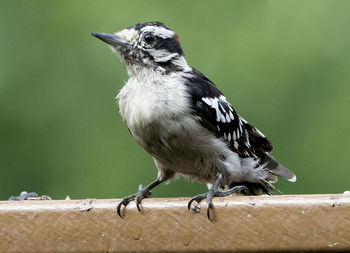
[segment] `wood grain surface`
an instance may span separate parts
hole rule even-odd
[[[308,251],[350,251],[350,194],[326,194],[324,195],[292,195],[258,196],[254,197],[238,196],[214,199],[215,221],[208,221],[206,214],[205,200],[200,206],[199,212],[187,209],[188,198],[158,199],[147,199],[143,201],[143,214],[138,212],[133,201],[128,205],[123,219],[118,216],[116,210],[118,199],[98,200],[94,199],[80,200],[54,200],[0,201],[0,252],[234,252],[289,251],[293,252]]]

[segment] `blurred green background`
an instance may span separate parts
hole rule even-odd
[[[277,1],[72,1],[10,1],[0,1],[0,190],[0,199],[5,199],[24,190],[47,194],[54,198],[64,198],[67,194],[74,198],[115,198],[134,193],[140,183],[147,184],[156,177],[157,172],[150,156],[136,144],[121,119],[114,97],[127,79],[125,67],[104,43],[90,36],[90,32],[113,32],[140,22],[157,20],[165,23],[179,34],[188,63],[203,72],[217,84],[239,113],[251,123],[259,128],[275,145],[274,157],[297,174],[298,181],[294,184],[280,180],[276,186],[284,193],[337,193],[350,189],[350,154],[349,150],[350,110],[350,1]],[[206,186],[186,180],[180,179],[167,185],[161,185],[152,192],[154,197],[190,196],[205,191]]]

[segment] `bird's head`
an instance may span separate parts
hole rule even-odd
[[[171,29],[159,22],[147,22],[129,27],[113,34],[99,33],[92,33],[92,35],[107,43],[112,49],[120,55],[122,60],[126,63],[129,68],[141,67],[145,67],[163,71],[182,71],[188,68],[177,34]]]

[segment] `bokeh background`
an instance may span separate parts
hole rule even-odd
[[[350,122],[350,1],[317,0],[303,1],[132,1],[44,1],[2,1],[0,8],[0,199],[6,199],[11,195],[19,194],[22,190],[33,191],[59,199],[68,195],[72,198],[115,198],[134,193],[140,183],[147,184],[156,177],[157,172],[150,156],[138,146],[129,133],[118,112],[115,96],[127,79],[125,67],[104,43],[90,36],[90,32],[114,32],[136,23],[155,20],[164,22],[178,33],[189,63],[204,73],[216,83],[241,115],[263,132],[275,145],[274,156],[297,174],[298,180],[294,184],[280,180],[276,186],[284,193],[291,194],[310,193],[340,193],[350,189],[350,154],[349,150]],[[190,196],[206,191],[205,185],[180,179],[167,185],[161,185],[152,192],[154,197]]]

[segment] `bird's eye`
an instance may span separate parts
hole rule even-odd
[[[154,43],[155,37],[153,34],[149,33],[144,36],[144,41],[149,44],[151,44],[153,41]]]

